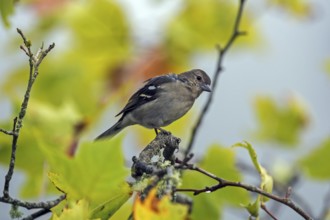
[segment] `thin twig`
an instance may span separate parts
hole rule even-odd
[[[48,53],[53,49],[55,45],[54,43],[49,46],[47,50],[44,51],[40,48],[39,50],[40,54],[38,57],[34,57],[31,51],[31,42],[28,40],[20,29],[17,29],[17,31],[23,39],[24,46],[19,47],[28,55],[29,59],[29,78],[27,88],[23,99],[18,117],[15,118],[12,133],[13,137],[12,142],[12,147],[10,161],[8,171],[5,177],[5,182],[3,192],[3,197],[9,197],[9,188],[11,179],[14,172],[16,156],[17,142],[19,137],[20,129],[21,129],[28,105],[29,100],[32,87],[38,74],[38,69],[41,62]]]
[[[192,164],[185,164],[183,165],[181,164],[178,166],[183,168],[181,169],[193,170],[203,174],[217,181],[219,183],[217,184],[212,186],[208,186],[202,189],[176,189],[177,192],[193,192],[193,195],[197,195],[203,193],[209,193],[228,186],[236,187],[245,189],[248,191],[252,192],[257,193],[264,196],[281,203],[289,207],[304,218],[305,219],[311,220],[313,218],[308,215],[308,214],[289,198],[287,197],[280,197],[267,192],[257,187],[250,185],[245,184],[240,182],[236,182],[223,179],[207,171]]]
[[[218,55],[219,53],[218,58],[216,66],[216,68],[214,76],[212,80],[212,91],[209,95],[205,105],[204,106],[202,110],[192,131],[187,149],[185,151],[185,155],[189,155],[188,154],[191,150],[193,146],[197,133],[199,130],[203,120],[212,102],[219,76],[223,69],[222,65],[224,57],[224,56],[231,46],[236,39],[238,37],[246,34],[246,32],[240,31],[239,28],[242,16],[244,4],[246,0],[240,0],[239,7],[235,21],[232,34],[231,35],[228,41],[223,48],[217,45]]]
[[[8,135],[13,135],[13,132],[12,131],[8,131],[0,128],[0,132],[1,132]]]
[[[8,171],[5,177],[5,180],[3,192],[3,197],[5,198],[9,198],[9,191],[10,181],[12,177],[14,170],[15,163],[16,157],[17,141],[18,137],[18,133],[16,133],[17,117],[15,117],[13,121],[13,128],[12,130],[13,134],[12,145],[11,154]]]
[[[262,202],[261,207],[273,220],[277,220],[277,219],[274,215],[274,214],[269,211],[264,203],[263,204]]]
[[[23,207],[29,209],[43,209],[28,216],[28,219],[33,219],[49,212],[51,208],[55,206],[59,203],[66,198],[66,195],[62,195],[58,198],[54,200],[50,201],[42,202],[27,202],[16,199],[11,197],[9,192],[10,182],[12,178],[14,171],[15,166],[17,145],[20,132],[23,124],[23,120],[26,114],[27,109],[30,97],[31,90],[34,83],[38,74],[38,70],[39,66],[48,53],[54,48],[55,44],[51,44],[46,50],[43,50],[43,45],[39,50],[37,56],[34,56],[31,50],[31,42],[28,40],[20,29],[17,30],[23,40],[23,45],[19,46],[29,58],[29,78],[28,83],[21,106],[20,110],[17,117],[13,121],[13,126],[12,131],[8,131],[1,129],[0,130],[3,133],[12,136],[11,153],[8,171],[5,177],[3,192],[3,196],[0,198],[0,202],[11,204],[17,206]]]
[[[52,211],[49,209],[42,209],[28,216],[23,218],[22,220],[33,220],[46,214]]]
[[[29,74],[29,79],[26,91],[23,99],[18,117],[15,118],[13,128],[13,133],[14,133],[12,141],[12,147],[10,161],[8,171],[5,177],[5,182],[3,192],[4,197],[8,197],[9,195],[9,188],[11,179],[14,171],[16,155],[17,143],[24,116],[25,116],[30,96],[31,89],[35,79],[32,75],[34,66],[33,59],[32,60],[33,55],[31,51],[31,45],[30,41],[28,41],[20,29],[17,29],[17,31],[21,36],[26,49],[25,50],[23,46],[19,47],[24,50],[24,51],[29,57],[29,67],[30,65]]]
[[[27,209],[37,209],[41,208],[45,209],[49,209],[55,206],[60,203],[60,202],[66,198],[66,195],[61,195],[56,199],[48,201],[42,202],[28,202],[22,201],[18,199],[11,198],[10,196],[8,197],[0,197],[0,202],[11,204],[26,208]]]
[[[27,216],[24,218],[21,219],[23,220],[32,220],[40,217],[41,216],[42,216],[52,211],[49,209],[42,209],[36,212],[31,214],[32,215]]]
[[[33,55],[31,51],[31,45],[32,45],[30,41],[26,39],[26,38],[22,31],[18,28],[17,27],[17,32],[19,33],[23,40],[23,42],[26,47],[26,49],[22,46],[19,47],[25,52],[28,57],[32,57]],[[26,50],[27,48],[27,52]]]

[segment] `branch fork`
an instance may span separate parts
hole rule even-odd
[[[17,210],[17,206],[24,207],[28,209],[42,209],[28,217],[25,219],[33,219],[49,212],[51,208],[55,206],[63,200],[65,199],[66,195],[62,195],[56,199],[51,201],[41,202],[38,203],[22,201],[18,199],[15,199],[10,196],[10,182],[12,178],[14,172],[16,157],[17,144],[21,128],[23,124],[23,120],[26,114],[27,109],[31,91],[33,85],[35,81],[38,74],[38,70],[39,66],[43,60],[47,55],[55,46],[53,42],[45,51],[43,48],[43,43],[35,55],[31,52],[31,42],[28,40],[20,29],[17,30],[23,41],[23,45],[20,46],[20,48],[29,58],[29,79],[27,87],[21,106],[18,116],[14,118],[13,123],[13,127],[11,131],[9,131],[0,128],[0,132],[12,136],[11,153],[9,165],[4,184],[3,194],[0,198],[0,202],[12,204]]]

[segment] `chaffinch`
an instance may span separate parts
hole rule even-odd
[[[96,140],[108,137],[112,137],[128,126],[138,124],[148,128],[153,128],[157,133],[157,129],[163,130],[160,128],[170,124],[180,118],[188,112],[194,103],[195,99],[198,98],[203,91],[211,92],[210,83],[211,85],[211,78],[202,70],[198,69],[194,69],[189,71],[178,74],[169,74],[155,77],[147,80],[145,85],[133,94],[126,105],[116,116],[122,115],[120,119],[110,128],[97,137]]]

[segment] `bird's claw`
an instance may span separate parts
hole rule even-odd
[[[171,132],[165,130],[161,128],[155,128],[156,135],[160,134],[159,133],[158,131],[159,129],[160,133],[162,133],[166,135],[171,135]]]

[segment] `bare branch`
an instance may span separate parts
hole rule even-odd
[[[277,220],[277,219],[274,215],[274,214],[269,211],[264,203],[263,204],[262,202],[261,207],[273,220]]]
[[[9,193],[10,183],[14,172],[16,157],[17,144],[21,128],[23,124],[23,120],[26,114],[27,109],[30,97],[31,90],[36,78],[38,74],[38,70],[39,66],[48,53],[54,48],[55,44],[51,44],[45,51],[42,45],[38,52],[38,56],[34,56],[31,50],[31,42],[28,40],[20,29],[17,29],[17,31],[20,35],[23,41],[24,45],[19,46],[29,58],[29,78],[28,83],[21,106],[20,110],[17,117],[13,121],[13,126],[12,131],[7,131],[3,129],[0,129],[2,133],[12,136],[11,153],[8,171],[5,177],[3,192],[3,196],[0,198],[0,202],[7,203],[17,206],[24,207],[28,209],[43,209],[29,216],[27,219],[33,219],[42,215],[50,211],[50,209],[65,199],[66,195],[62,195],[58,198],[51,201],[35,203],[36,202],[27,202],[12,198]]]
[[[13,132],[12,131],[8,131],[0,128],[0,132],[1,132],[8,135],[13,135]]]
[[[18,199],[11,198],[10,196],[8,197],[0,197],[0,202],[11,204],[26,208],[27,209],[41,209],[39,208],[45,209],[49,209],[55,206],[60,203],[60,202],[66,198],[66,195],[61,195],[61,196],[54,200],[43,202],[28,202],[22,201]]]
[[[17,117],[15,117],[13,121],[13,129],[12,131],[13,135],[12,144],[12,148],[10,160],[9,167],[8,171],[5,177],[5,180],[3,192],[3,197],[5,198],[9,198],[9,189],[10,181],[12,177],[14,170],[15,163],[16,157],[17,141],[18,137],[18,133],[16,133]]]
[[[21,48],[29,58],[30,69],[29,70],[29,79],[26,91],[23,99],[18,117],[15,118],[12,132],[9,132],[13,134],[12,145],[11,157],[10,159],[9,168],[5,178],[5,182],[3,191],[3,195],[5,198],[9,197],[9,187],[12,176],[14,171],[16,155],[17,143],[19,137],[20,129],[21,129],[28,105],[29,100],[32,87],[38,74],[38,70],[39,66],[44,58],[48,53],[50,51],[54,48],[55,44],[51,44],[44,52],[41,47],[39,51],[40,53],[39,57],[35,57],[31,51],[31,42],[28,40],[20,29],[17,29],[17,31],[20,35],[22,37],[23,41],[25,47],[21,46]],[[5,133],[7,132],[2,132]]]
[[[23,220],[32,220],[44,215],[52,211],[49,209],[42,209],[22,219]]]
[[[22,31],[18,28],[17,27],[17,32],[19,33],[23,40],[23,42],[26,48],[25,48],[22,46],[19,47],[25,52],[28,57],[31,57],[33,55],[31,51],[31,45],[32,45],[30,41],[26,39],[26,38]]]
[[[288,190],[290,190],[295,187],[294,186],[298,185],[300,180],[299,175],[299,174],[295,172],[287,181],[286,183],[279,182],[274,179],[274,186],[273,191],[277,193],[279,195],[288,195]],[[288,197],[291,197],[296,203],[300,205],[303,210],[304,210],[311,215],[309,216],[315,216],[307,201],[303,197],[296,193],[293,194]],[[255,174],[256,170],[251,167],[251,166],[246,164],[241,161],[239,161],[235,164],[241,169],[239,170],[243,170],[246,175],[246,173]],[[281,204],[279,203],[273,203],[271,207],[269,207],[269,210],[272,210],[272,213],[275,214],[280,212],[280,208],[282,208]],[[293,192],[289,192],[290,195]]]
[[[36,61],[37,59],[36,66],[37,68],[39,65],[50,51],[55,47],[55,43],[51,43],[53,44],[50,44],[48,48],[45,50],[43,50],[43,43],[39,50],[36,56]]]
[[[217,46],[218,54],[218,59],[214,76],[212,80],[212,91],[209,95],[205,105],[204,106],[202,110],[192,131],[187,149],[185,151],[185,155],[189,155],[188,154],[191,150],[193,146],[197,133],[199,130],[203,120],[212,102],[219,76],[223,69],[222,65],[224,57],[224,56],[229,49],[232,45],[233,43],[238,37],[246,34],[246,32],[240,31],[239,28],[243,12],[243,8],[244,6],[245,0],[240,0],[238,10],[233,29],[232,33],[228,41],[224,47],[225,48],[221,48],[218,44]]]
[[[207,171],[192,164],[180,164],[183,170],[184,169],[189,170],[193,170],[203,174],[217,181],[219,183],[217,184],[212,186],[208,186],[202,189],[176,189],[177,192],[193,192],[193,195],[197,195],[203,193],[208,193],[213,192],[219,189],[229,186],[235,187],[242,188],[248,191],[260,194],[273,200],[281,203],[289,207],[304,218],[305,219],[311,220],[313,218],[308,215],[308,214],[289,198],[287,197],[280,197],[267,192],[257,187],[250,185],[245,184],[240,182],[236,182],[223,179]]]

